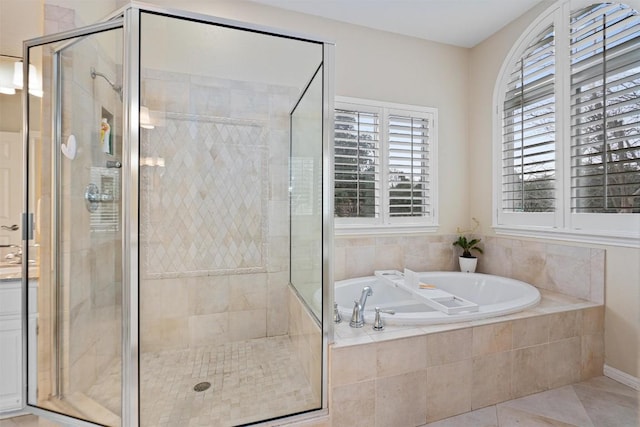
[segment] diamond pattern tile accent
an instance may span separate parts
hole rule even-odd
[[[141,170],[141,253],[145,278],[265,271],[267,263],[268,187],[269,168],[268,131],[261,123],[185,119],[178,117],[167,119],[165,127],[156,128],[142,136],[141,157],[164,159],[165,167],[144,166]]]

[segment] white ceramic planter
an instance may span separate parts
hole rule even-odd
[[[468,258],[460,256],[459,259],[459,264],[461,273],[462,272],[474,273],[476,269],[477,263],[477,259],[476,257],[470,258]]]

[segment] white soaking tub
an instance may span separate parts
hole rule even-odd
[[[498,276],[476,273],[448,272],[410,272],[405,274],[397,272],[376,272],[376,276],[357,278],[335,282],[335,301],[343,320],[348,322],[351,316],[355,300],[360,299],[363,287],[370,286],[373,292],[366,300],[364,316],[368,324],[373,322],[375,307],[395,311],[395,315],[382,314],[386,324],[405,325],[423,325],[469,321],[514,313],[535,306],[540,300],[540,293],[537,288],[524,282]],[[409,281],[409,274],[415,274]]]

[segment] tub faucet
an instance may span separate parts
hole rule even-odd
[[[360,300],[354,300],[354,306],[352,315],[350,323],[350,327],[357,328],[363,327],[364,323],[364,311],[366,303],[367,297],[373,294],[372,288],[369,286],[365,286],[362,290]]]

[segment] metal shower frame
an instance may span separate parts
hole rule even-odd
[[[140,423],[139,352],[139,215],[140,65],[140,14],[146,12],[224,27],[323,44],[323,80],[322,215],[323,233],[322,252],[322,294],[323,298],[322,315],[322,403],[320,409],[286,418],[291,421],[325,415],[328,411],[328,345],[333,339],[333,324],[330,320],[333,297],[333,188],[331,184],[333,165],[334,46],[332,42],[314,37],[202,14],[158,7],[142,3],[132,2],[106,17],[102,22],[81,28],[25,41],[23,45],[25,63],[30,63],[29,49],[55,42],[68,40],[118,28],[123,28],[123,81],[121,86],[123,103],[122,194],[123,205],[122,216],[122,364],[122,426],[135,427]],[[23,399],[27,411],[67,425],[82,426],[96,426],[96,424],[46,410],[29,404],[27,397],[28,371],[24,362],[23,371]],[[22,340],[24,361],[28,354],[28,316],[27,305],[28,263],[29,255],[25,253],[22,266],[23,328]],[[23,116],[23,141],[25,165],[29,158],[29,124],[28,67],[24,67]],[[60,219],[56,217],[59,189],[57,184],[52,190],[52,243],[58,242],[57,230]],[[34,229],[30,214],[24,214],[22,242],[26,252]],[[56,108],[52,126],[53,145],[59,144],[61,133],[60,109]],[[61,248],[52,247],[53,277],[59,278],[57,258]],[[51,172],[56,176],[60,170],[59,154],[55,154]],[[24,188],[29,189],[29,167],[24,168]],[[25,190],[24,212],[29,213],[29,193]],[[52,105],[58,105],[61,93],[53,93]],[[61,77],[54,74],[54,82]]]

